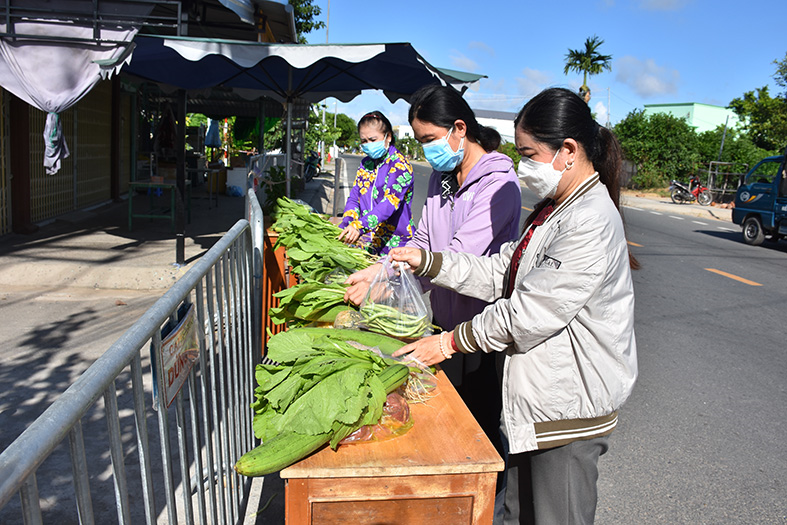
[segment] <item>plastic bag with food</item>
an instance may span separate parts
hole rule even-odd
[[[412,341],[432,334],[432,324],[431,313],[426,305],[420,285],[406,265],[400,262],[392,263],[387,256],[381,262],[381,267],[371,284],[359,310],[361,317],[361,324],[363,328],[403,340]]]

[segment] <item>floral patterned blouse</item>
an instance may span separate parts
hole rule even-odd
[[[415,228],[412,220],[411,205],[413,189],[412,166],[392,144],[386,156],[376,160],[369,157],[364,157],[357,172],[354,184],[346,203],[340,229],[350,225],[358,229],[361,233],[360,241],[371,254],[386,254],[392,248],[404,245],[411,238]]]

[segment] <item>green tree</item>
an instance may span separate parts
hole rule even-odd
[[[338,127],[333,127],[333,118],[326,113],[325,123],[322,122],[322,110],[325,106],[321,104],[315,104],[309,112],[304,141],[304,152],[308,152],[314,150],[318,150],[319,141],[324,141],[326,145],[330,145],[339,138],[341,131]],[[265,145],[267,150],[276,149],[282,149],[285,141],[286,127],[286,119],[281,119],[265,136]]]
[[[307,43],[306,34],[319,29],[326,27],[325,22],[315,20],[321,13],[321,8],[314,4],[314,0],[289,0],[289,4],[293,6],[294,12],[295,26],[298,38],[298,43],[304,44]]]
[[[397,149],[406,156],[412,159],[417,160],[423,158],[423,149],[420,143],[414,137],[405,137],[403,138],[397,138],[396,145]]]
[[[745,93],[742,97],[736,98],[730,102],[730,106],[744,122],[744,127],[757,147],[767,150],[774,150],[783,149],[787,141],[787,52],[783,60],[774,60],[776,71],[773,77],[777,85],[786,90],[775,97],[770,96],[768,85]]]
[[[611,65],[612,55],[604,55],[599,52],[599,47],[605,42],[595,35],[586,39],[584,50],[578,49],[569,49],[565,57],[564,75],[572,71],[583,74],[583,82],[579,93],[588,103],[590,99],[590,89],[587,84],[589,75],[594,75],[599,74],[604,70],[611,71]]]
[[[775,59],[773,63],[777,66],[776,72],[773,76],[776,83],[781,87],[785,89],[785,92],[781,94],[783,98],[787,98],[787,51],[785,54],[785,58],[780,61]]]
[[[671,179],[686,179],[701,166],[701,160],[697,145],[697,134],[684,118],[679,118],[663,112],[646,116],[642,110],[634,110],[623,120],[614,127],[614,131],[620,141],[625,157],[637,165],[637,173],[631,181],[639,188],[656,188],[666,186]]]
[[[746,92],[742,97],[733,99],[729,105],[741,119],[744,127],[747,131],[755,145],[766,150],[773,150],[784,146],[787,139],[787,98],[772,98],[767,85],[752,91]]]
[[[497,151],[509,156],[514,164],[514,168],[516,169],[521,158],[520,154],[517,152],[515,144],[508,142],[502,142]]]
[[[777,153],[773,151],[765,150],[756,146],[747,133],[734,129],[727,129],[725,136],[723,125],[713,130],[698,133],[697,148],[703,163],[719,160],[719,154],[722,139],[724,135],[724,147],[720,161],[733,163],[732,169],[742,173],[746,166],[750,167],[763,158]]]
[[[336,142],[339,147],[352,149],[358,147],[360,141],[357,128],[357,123],[350,117],[345,114],[336,114],[336,124],[340,134]]]

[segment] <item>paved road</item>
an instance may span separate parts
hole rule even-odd
[[[787,242],[756,248],[742,244],[739,228],[727,222],[684,217],[628,207],[624,210],[631,247],[643,266],[634,274],[640,377],[632,397],[622,411],[621,424],[614,434],[609,454],[602,459],[598,523],[786,523],[787,515],[786,495],[787,457],[782,437],[787,435],[787,394],[783,375],[787,367],[783,323],[787,284],[782,277],[787,257]]]
[[[787,450],[782,443],[787,432],[787,353],[784,338],[784,306],[787,302],[787,282],[783,278],[787,257],[787,241],[753,248],[742,243],[739,227],[729,222],[632,207],[623,208],[632,251],[643,265],[634,275],[640,376],[632,397],[621,412],[621,423],[612,438],[610,452],[601,459],[597,524],[662,523],[708,524],[729,523],[787,523]],[[416,166],[414,213],[420,213],[419,194],[423,196],[429,168]],[[526,188],[522,197],[524,217],[537,199]]]

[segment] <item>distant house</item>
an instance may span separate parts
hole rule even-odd
[[[394,135],[399,139],[414,138],[414,134],[411,126],[407,125],[394,125],[393,128]]]
[[[496,129],[501,136],[504,142],[514,143],[514,123],[517,113],[513,112],[498,111],[475,109],[473,111],[479,124]]]
[[[685,118],[690,125],[694,127],[697,132],[702,132],[716,129],[719,126],[723,126],[727,123],[728,128],[735,128],[740,124],[740,120],[732,109],[720,106],[700,103],[676,103],[672,104],[648,104],[644,105],[644,115],[649,115],[659,113],[666,113],[681,118]]]

